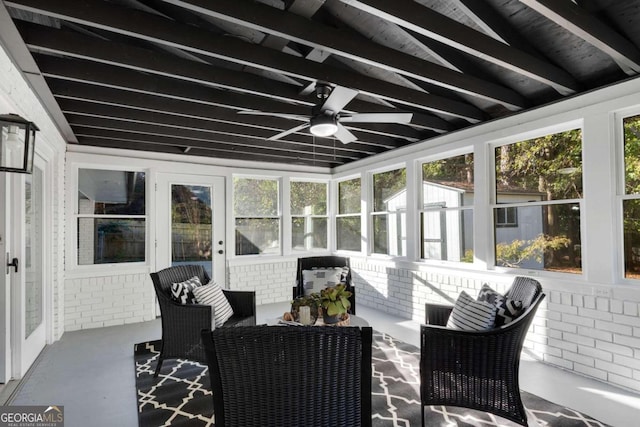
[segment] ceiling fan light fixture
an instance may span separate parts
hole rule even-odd
[[[337,122],[335,116],[319,115],[311,118],[310,123],[310,127],[309,129],[312,134],[319,137],[326,137],[334,135],[338,130]]]

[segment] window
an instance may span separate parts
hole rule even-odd
[[[582,271],[580,222],[581,218],[582,181],[582,133],[580,129],[573,129],[495,148],[495,204],[493,208],[495,241],[495,259],[498,266],[577,273]]]
[[[406,207],[407,200],[406,187],[406,168],[401,168],[385,172],[373,174],[373,210],[371,214],[373,230],[373,253],[401,256],[406,255]]]
[[[292,249],[295,251],[302,251],[325,250],[328,248],[327,239],[328,231],[327,227],[328,223],[327,210],[327,183],[319,182],[291,181],[290,186],[291,214],[292,236]]]
[[[421,259],[442,260],[461,262],[473,262],[473,202],[474,198],[473,163],[473,154],[466,154],[422,164],[422,207],[420,211]]]
[[[144,262],[146,250],[145,172],[89,169],[78,169],[77,229],[77,265],[88,265],[112,263]]]
[[[235,237],[236,255],[269,254],[280,254],[281,250],[280,235],[279,183],[277,179],[263,178],[246,178],[234,177],[233,182],[235,229]]]
[[[624,192],[622,202],[624,241],[624,258],[625,278],[640,279],[640,114],[632,117],[628,117],[623,120],[624,140]]]
[[[361,178],[349,179],[338,183],[338,206],[336,218],[336,241],[338,250],[357,251],[361,251]]]
[[[518,227],[517,214],[517,208],[513,207],[507,208],[496,208],[495,213],[496,211],[496,227]]]

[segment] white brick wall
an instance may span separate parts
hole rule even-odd
[[[65,283],[65,295],[64,299],[65,319],[64,325],[65,331],[111,326],[152,320],[154,316],[155,293],[149,274],[145,272],[139,273],[112,275],[99,275],[90,277],[74,278],[68,278]]]
[[[532,354],[547,363],[623,387],[640,392],[640,289],[635,301],[601,297],[584,294],[590,291],[581,285],[575,292],[554,290],[541,279],[547,297],[538,310],[525,344]],[[391,268],[370,262],[358,262],[352,258],[351,263],[357,288],[358,303],[395,315],[424,322],[424,306],[425,302],[444,303],[453,303],[462,289],[475,296],[483,284],[487,283],[503,293],[509,285],[503,276],[496,276],[499,283],[482,277],[472,278],[473,273],[431,273]]]
[[[297,265],[297,261],[278,261],[280,262],[233,265],[230,265],[227,270],[229,288],[235,290],[248,290],[256,292],[256,304],[259,305],[291,300],[292,296],[292,287],[295,286],[295,280]]]

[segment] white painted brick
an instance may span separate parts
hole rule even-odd
[[[595,367],[595,359],[592,357],[568,351],[563,351],[563,358],[567,360],[571,361],[590,367]]]
[[[602,360],[610,362],[613,361],[613,356],[610,352],[586,346],[578,346],[578,353],[581,354],[592,357],[593,358]]]
[[[590,309],[584,308],[579,308],[578,311],[578,315],[588,317],[601,320],[610,321],[613,319],[613,315],[611,313],[607,312]]]
[[[577,352],[578,345],[575,343],[569,342],[562,340],[555,339],[549,338],[548,340],[548,344],[549,346],[557,348],[574,352]]]
[[[553,320],[549,320],[547,323],[548,327],[551,329],[569,332],[572,333],[577,333],[577,325],[570,324],[568,323],[560,322]]]
[[[576,294],[572,295],[572,305],[579,307],[584,307],[584,303],[583,296],[581,295]]]
[[[640,360],[635,358],[628,357],[619,355],[614,355],[614,357],[613,362],[617,364],[631,368],[636,370],[640,370]]]
[[[611,300],[610,303],[610,310],[612,313],[616,313],[621,314],[624,310],[622,301],[618,300]]]
[[[595,341],[592,337],[587,337],[577,334],[565,332],[563,334],[563,340],[570,343],[574,343],[586,346],[595,347]]]
[[[636,327],[640,327],[640,317],[628,316],[616,314],[612,317],[613,322],[620,324],[628,325]]]
[[[615,374],[610,373],[608,376],[608,380],[612,383],[638,391],[640,391],[640,387],[637,380],[630,379],[629,377],[622,376]]]
[[[635,348],[640,348],[640,338],[623,336],[621,335],[614,335],[614,340],[613,338],[614,343],[618,344]]]
[[[595,324],[596,329],[613,332],[614,333],[631,336],[633,330],[631,326],[609,322],[602,321],[598,320]]]
[[[578,334],[584,337],[589,337],[597,339],[602,341],[606,341],[613,342],[613,335],[611,332],[599,330],[598,329],[583,327],[578,327]]]
[[[596,359],[595,363],[595,367],[613,374],[624,376],[630,378],[632,374],[632,370],[627,367],[618,365],[614,363],[602,361],[603,360]]]
[[[576,315],[578,314],[578,307],[564,305],[562,304],[552,303],[548,303],[548,308],[550,311],[554,311],[564,313]]]
[[[575,315],[567,314],[563,314],[562,317],[562,321],[573,324],[581,326],[590,327],[594,327],[595,323],[594,319],[589,318],[587,317],[583,317]]]
[[[594,296],[586,295],[583,298],[584,303],[584,307],[588,309],[595,309],[596,307],[596,300]]]
[[[572,295],[568,293],[562,293],[561,296],[561,304],[564,305],[569,306],[574,305]]]
[[[574,363],[574,370],[577,372],[596,378],[603,381],[606,381],[608,376],[607,372],[600,369],[597,369],[590,366],[586,366],[579,363]]]
[[[638,316],[638,304],[634,302],[624,301],[623,305],[624,309],[624,314],[630,316]]]
[[[573,362],[551,355],[545,353],[544,357],[544,361],[551,364],[567,369],[572,370],[573,368]]]
[[[630,347],[613,343],[605,342],[596,340],[596,344],[595,347],[604,351],[607,351],[613,354],[613,355],[618,354],[632,357],[634,353]]]

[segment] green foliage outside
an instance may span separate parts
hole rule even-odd
[[[625,257],[625,277],[640,278],[640,200],[623,200],[624,249]],[[625,195],[635,195],[640,194],[640,115],[624,119],[623,123],[624,135],[625,187]]]

